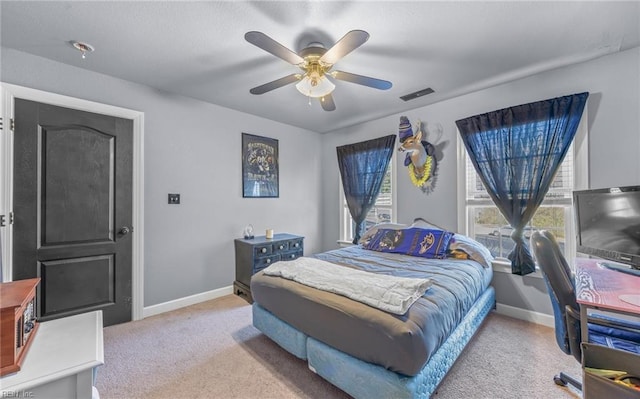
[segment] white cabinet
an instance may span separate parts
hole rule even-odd
[[[93,388],[93,368],[104,364],[103,327],[102,311],[95,311],[39,323],[40,327],[26,355],[20,371],[0,378],[0,398],[25,398],[40,399],[63,398],[67,399],[76,398],[88,399],[98,397],[97,392]]]

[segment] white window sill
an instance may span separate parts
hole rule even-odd
[[[511,274],[511,265],[510,261],[506,259],[499,258],[493,260],[492,264],[494,272],[505,273]],[[532,273],[525,276],[528,277],[543,278],[543,277],[539,269],[536,266],[536,272]]]
[[[337,240],[337,243],[339,247],[346,247],[356,245],[352,243],[354,242],[343,240]]]

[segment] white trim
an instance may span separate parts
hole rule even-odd
[[[233,294],[233,287],[230,286],[225,287],[193,295],[146,307],[143,310],[143,318],[154,316],[163,313],[179,309],[188,306],[222,297],[228,295]]]
[[[11,121],[13,117],[13,104],[11,93],[4,89],[4,86],[0,86],[0,115],[3,121],[2,134],[0,137],[0,161],[0,178],[0,205],[0,214],[5,216],[8,226],[0,228],[0,263],[2,267],[2,282],[6,282],[11,280],[12,252],[8,249],[12,248],[12,230],[8,222],[9,215],[12,209],[12,192],[5,187],[13,187],[12,179],[13,175],[12,171],[13,159],[13,133],[11,130]]]
[[[492,267],[494,272],[512,274],[512,270],[510,261],[506,260],[498,259],[494,259],[492,262]],[[536,271],[532,273],[526,275],[526,277],[530,277],[542,279],[543,277],[540,269],[536,267]]]
[[[134,133],[133,140],[133,175],[132,188],[133,192],[132,215],[132,225],[134,226],[132,240],[133,247],[132,260],[132,320],[139,320],[143,318],[144,296],[144,189],[144,113],[140,113],[139,116],[133,119],[133,129]]]
[[[133,155],[132,220],[134,228],[132,234],[133,245],[132,262],[132,320],[140,320],[143,314],[144,286],[144,253],[143,249],[144,237],[144,112],[99,103],[1,82],[3,105],[2,103],[3,121],[14,117],[14,99],[18,98],[70,108],[133,120]],[[5,147],[4,153],[0,153],[6,159],[4,171],[0,165],[1,174],[0,187],[5,194],[5,209],[0,209],[1,212],[12,210],[12,205],[13,147],[12,135],[3,135]],[[2,264],[4,281],[9,281],[12,275],[12,255],[10,250],[12,241],[12,229],[10,226],[2,237],[3,245],[7,250],[2,252],[3,260]],[[7,130],[8,123],[3,123]]]
[[[457,172],[457,192],[456,196],[457,200],[458,218],[457,228],[459,233],[469,235],[468,227],[469,223],[469,213],[466,204],[466,170],[465,166],[466,162],[466,153],[462,139],[458,128],[456,126],[456,136]],[[464,215],[461,219],[460,215]]]
[[[391,173],[392,197],[392,216],[391,223],[397,223],[398,219],[397,199],[398,187],[398,170],[400,169],[397,162],[397,151],[393,151],[392,156],[390,162],[392,168]]]
[[[583,190],[589,188],[589,141],[588,136],[589,132],[588,127],[588,101],[584,109],[574,139],[574,186],[573,190]]]
[[[573,140],[573,168],[574,172],[573,191],[577,190],[581,190],[589,188],[589,144],[589,140],[588,136],[589,132],[588,125],[588,99]],[[567,263],[573,267],[575,261],[577,244],[576,239],[575,221],[574,218],[575,212],[573,202],[571,208],[566,208],[565,217],[565,237],[572,237],[573,239],[565,240],[565,245],[564,252]]]
[[[515,307],[499,303],[496,303],[496,313],[507,316],[530,322],[542,325],[553,328],[555,327],[555,320],[553,315],[550,315],[520,308]]]

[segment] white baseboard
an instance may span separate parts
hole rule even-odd
[[[195,304],[225,296],[233,293],[233,286],[228,286],[222,288],[189,296],[147,307],[144,307],[143,312],[143,318],[149,317]]]
[[[496,312],[500,314],[519,319],[547,326],[548,327],[554,328],[555,325],[554,316],[511,306],[498,303],[496,305]]]
[[[149,317],[206,301],[218,298],[223,296],[233,294],[233,286],[228,286],[222,288],[178,299],[143,308],[143,318]],[[554,316],[498,303],[496,305],[496,312],[503,315],[547,326],[553,328],[554,326]]]

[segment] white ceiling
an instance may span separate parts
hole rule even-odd
[[[2,46],[11,48],[83,68],[318,132],[326,132],[358,123],[402,112],[538,72],[594,58],[640,45],[640,2],[582,1],[553,2],[545,1],[476,2],[388,1],[296,1],[292,2],[254,1],[147,2],[11,1],[0,2]],[[329,48],[347,32],[356,28],[370,33],[369,41],[337,62],[335,69],[391,81],[393,88],[383,91],[338,80],[333,95],[337,110],[330,112],[323,111],[316,99],[311,103],[291,84],[261,95],[251,95],[248,89],[299,71],[296,67],[245,41],[244,33],[254,30],[261,31],[293,51],[298,51],[310,42],[319,41]],[[94,45],[95,51],[84,59],[69,43],[75,39]],[[406,103],[398,97],[428,87],[436,92]]]

